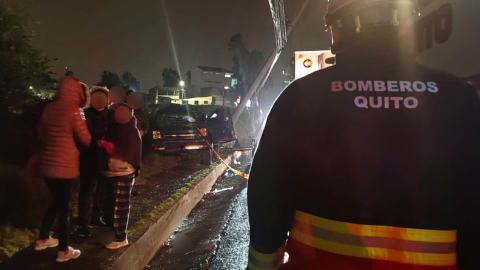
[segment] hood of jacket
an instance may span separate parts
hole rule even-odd
[[[107,95],[108,98],[109,92],[108,88],[100,86],[93,86],[90,91],[90,96],[91,96],[96,92],[100,91]]]
[[[80,108],[85,108],[89,106],[90,100],[89,90],[88,86],[84,84],[79,82],[72,77],[66,76],[61,80],[59,85],[59,89],[56,95],[55,99],[58,100],[71,102],[77,104]]]

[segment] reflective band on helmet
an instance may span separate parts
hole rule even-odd
[[[249,252],[249,257],[248,268],[251,270],[271,270],[278,269],[281,264],[284,257],[284,247],[280,248],[276,253],[268,254],[264,254],[257,251],[250,245]]]
[[[303,212],[297,211],[295,215],[295,222],[289,235],[294,239],[306,245],[329,252],[342,255],[356,257],[391,261],[401,263],[418,265],[449,266],[455,265],[456,261],[456,231],[430,230],[402,228],[397,227],[370,225],[364,225],[334,221],[314,216]]]

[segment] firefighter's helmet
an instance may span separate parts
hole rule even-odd
[[[333,46],[338,46],[342,39],[341,35],[349,35],[361,33],[364,29],[381,26],[390,26],[394,28],[406,24],[405,21],[410,20],[414,14],[418,12],[418,7],[417,0],[329,0],[328,5],[327,13],[325,17],[326,29],[332,31],[333,41]]]

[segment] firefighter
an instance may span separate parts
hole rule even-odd
[[[408,45],[411,38],[411,22],[416,14],[416,3],[412,0],[330,0],[325,22],[333,37],[332,51],[336,54],[336,64],[294,82],[281,94],[271,111],[252,166],[248,189],[248,202],[250,227],[250,248],[248,268],[252,270],[274,269],[397,270],[401,269],[426,270],[480,269],[480,195],[480,101],[474,89],[453,76],[420,66],[415,61],[415,55]]]

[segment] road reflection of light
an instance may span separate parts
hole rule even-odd
[[[226,188],[218,190],[219,189],[216,189],[210,193],[216,194],[222,192],[229,191],[235,189],[232,187],[228,188]]]

